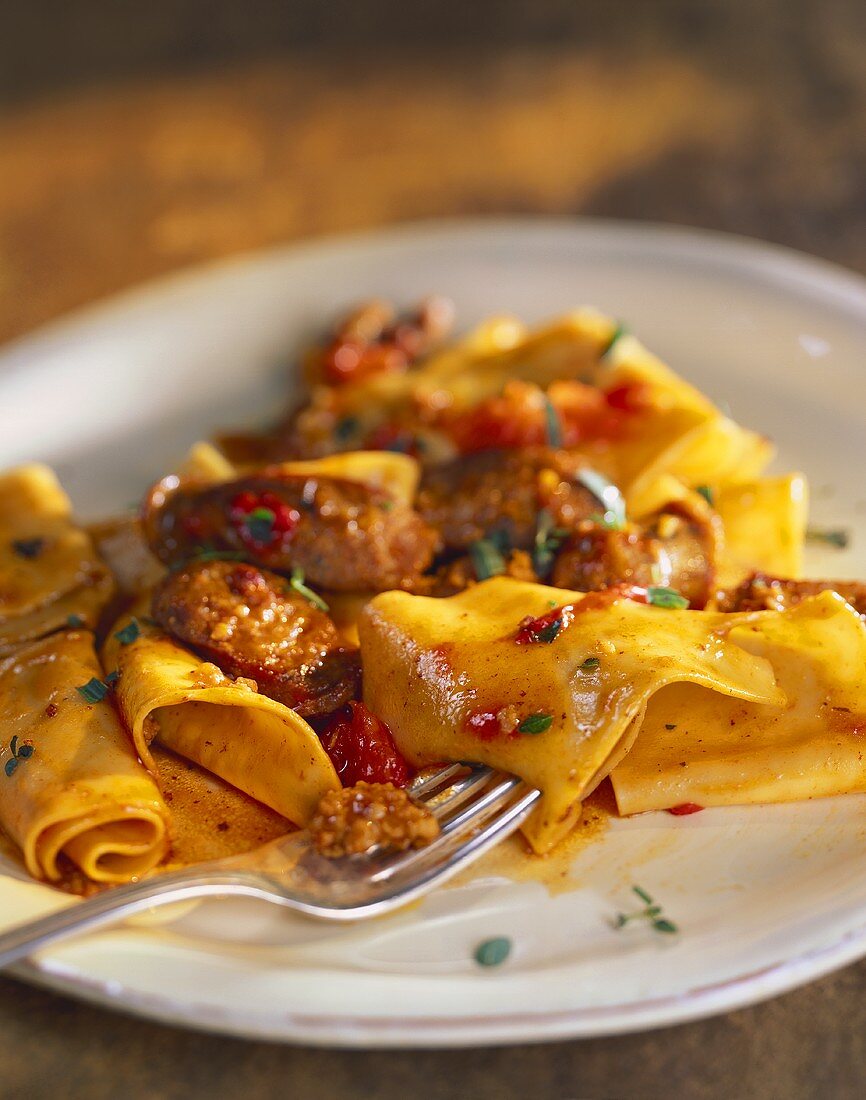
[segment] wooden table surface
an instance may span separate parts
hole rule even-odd
[[[587,5],[594,21],[583,29],[576,11],[525,42],[516,34],[475,50],[470,39],[424,51],[366,34],[363,50],[255,52],[175,73],[138,61],[135,75],[61,72],[68,84],[41,95],[8,96],[0,117],[0,339],[12,338],[64,312],[147,278],[230,253],[306,236],[422,217],[535,211],[655,219],[733,231],[786,243],[866,271],[866,9],[861,0],[766,2],[684,4],[669,0],[651,18],[643,5]],[[294,1049],[189,1033],[110,1014],[6,980],[0,982],[0,1097],[187,1097],[398,1098],[737,1097],[860,1097],[866,1075],[865,962],[766,1004],[664,1032],[574,1043],[447,1053],[352,1053]]]

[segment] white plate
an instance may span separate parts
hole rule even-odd
[[[434,289],[454,296],[465,326],[492,312],[513,311],[532,321],[587,302],[623,320],[654,350],[744,421],[780,443],[780,468],[802,467],[815,486],[814,522],[856,528],[852,551],[824,551],[811,568],[832,575],[866,575],[866,489],[863,459],[866,434],[866,283],[853,276],[784,250],[681,230],[588,222],[494,221],[421,226],[270,252],[177,277],[81,314],[7,350],[0,360],[0,465],[36,458],[55,463],[82,514],[94,516],[130,501],[195,439],[218,426],[252,424],[271,416],[283,405],[291,350],[333,314],[371,293],[409,302]],[[125,927],[50,951],[20,974],[86,998],[171,1021],[252,1036],[346,1046],[472,1045],[607,1034],[685,1020],[750,1003],[794,986],[866,954],[866,796],[793,805],[709,811],[684,819],[660,813],[620,822],[574,857],[571,888],[552,893],[538,880],[513,881],[482,865],[469,884],[439,893],[407,913],[352,930],[313,924],[255,903],[210,902],[159,925]],[[52,890],[23,880],[7,862],[0,880],[0,924],[10,924],[65,902]],[[629,907],[632,882],[654,893],[682,931],[667,938],[637,924],[616,932],[608,924],[615,911]],[[495,935],[511,936],[516,947],[504,967],[484,972],[471,959],[476,943]]]

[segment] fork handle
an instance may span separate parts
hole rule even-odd
[[[240,895],[258,897],[272,896],[249,875],[228,871],[216,872],[204,868],[169,873],[103,892],[60,911],[15,927],[0,935],[0,970],[52,943],[123,919],[142,910],[179,901],[210,896]]]

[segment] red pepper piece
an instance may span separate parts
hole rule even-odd
[[[672,815],[677,816],[684,816],[689,815],[703,811],[706,808],[696,803],[687,802],[668,808],[667,812]]]

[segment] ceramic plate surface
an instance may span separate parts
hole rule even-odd
[[[814,575],[866,576],[866,370],[866,282],[832,267],[782,250],[706,234],[611,223],[499,221],[421,226],[269,252],[170,279],[80,314],[11,347],[0,358],[0,466],[37,458],[54,464],[83,517],[126,506],[194,440],[221,426],[253,425],[271,418],[284,404],[292,351],[341,309],[373,294],[408,303],[433,290],[453,296],[464,327],[491,313],[513,312],[533,322],[585,302],[621,319],[649,346],[743,422],[772,436],[779,445],[778,469],[803,469],[813,485],[813,523],[853,528],[852,549],[823,551],[809,562]],[[273,1039],[351,1046],[475,1045],[607,1034],[687,1020],[752,1002],[802,983],[866,953],[866,795],[792,805],[712,810],[681,819],[660,813],[612,823],[598,839],[534,877],[506,874],[495,854],[465,881],[396,916],[353,928],[318,925],[254,902],[212,901],[55,948],[18,971],[25,977],[93,1000],[187,1025]],[[71,902],[28,880],[8,861],[0,867],[0,927]],[[633,882],[656,895],[682,931],[664,937],[637,923],[619,932],[610,927],[615,911],[631,907]],[[505,966],[485,972],[471,958],[479,940],[510,936],[515,946]]]

